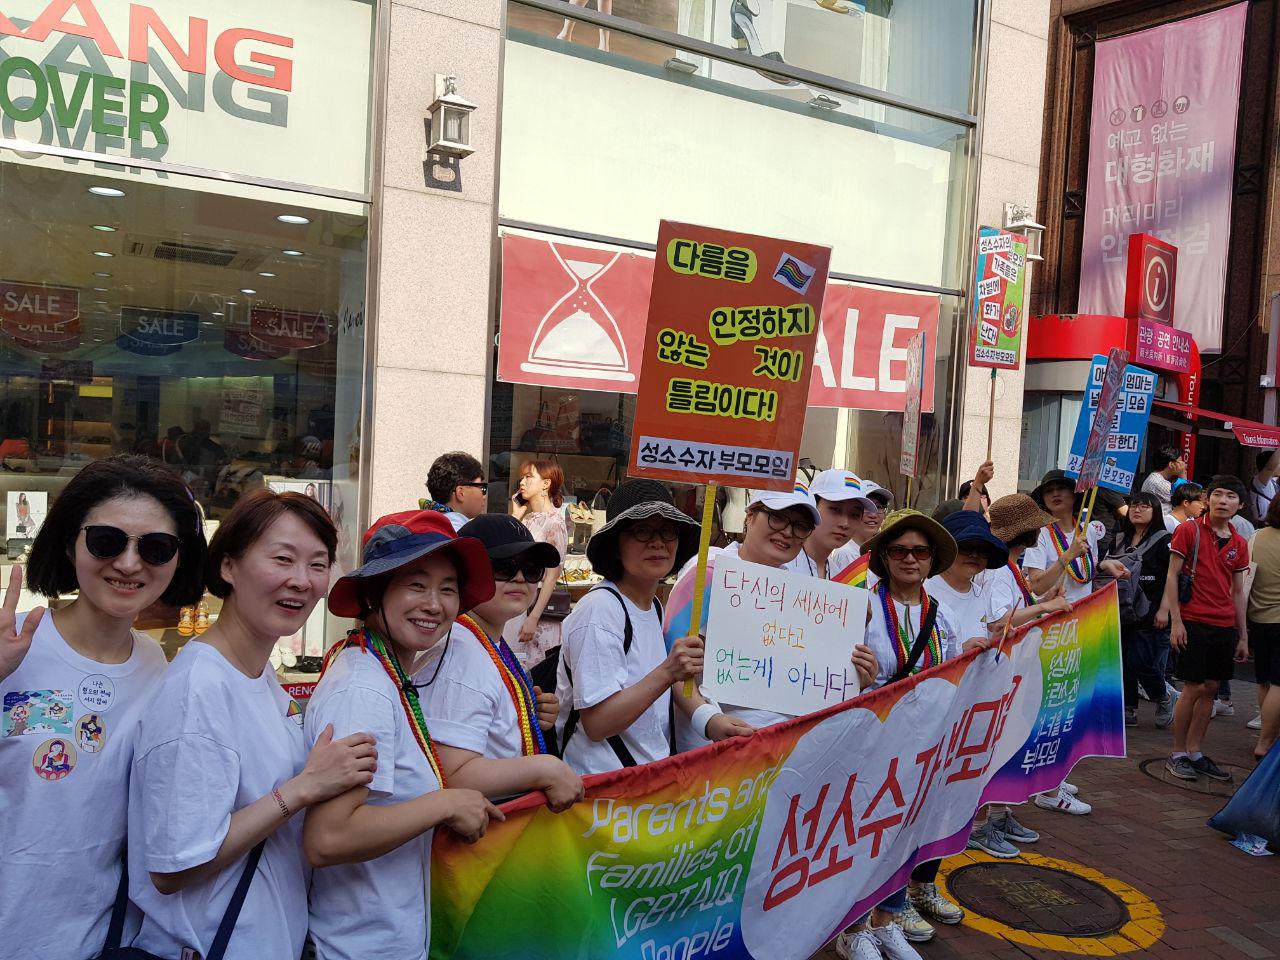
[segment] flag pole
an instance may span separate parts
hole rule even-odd
[[[996,368],[992,367],[990,377],[989,388],[988,430],[986,452],[986,461],[991,461],[993,453],[993,439],[997,373]]]
[[[705,580],[717,489],[717,484],[709,481],[704,487],[704,500],[691,610],[690,631],[691,635],[697,635],[700,631],[705,594]],[[687,700],[693,696],[695,685],[694,679],[685,679],[683,687],[683,694]]]

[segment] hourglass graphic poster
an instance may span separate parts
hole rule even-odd
[[[654,261],[646,255],[616,249],[587,247],[510,234],[503,236],[502,308],[499,341],[499,380],[595,390],[633,392],[639,372],[648,294]]]

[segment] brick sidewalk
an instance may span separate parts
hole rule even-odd
[[[1128,760],[1087,760],[1078,765],[1070,778],[1093,808],[1092,815],[1075,818],[1025,804],[1016,811],[1020,820],[1043,835],[1040,842],[1025,847],[1027,852],[1079,864],[1129,885],[1156,902],[1166,928],[1156,944],[1128,952],[1131,957],[1176,957],[1185,960],[1256,960],[1280,956],[1280,856],[1253,858],[1234,848],[1224,836],[1204,824],[1223,805],[1224,799],[1161,783],[1138,769],[1144,759],[1162,757],[1170,750],[1171,735],[1153,728],[1154,708],[1143,702],[1139,712],[1141,726],[1128,729]],[[924,960],[982,956],[1004,960],[1065,957],[1073,954],[1010,942],[963,923],[957,927],[940,927],[935,941],[917,946]],[[1251,756],[1256,734],[1244,726],[1256,713],[1256,688],[1250,683],[1232,681],[1236,716],[1215,718],[1210,727],[1206,751],[1221,764],[1252,768]],[[816,957],[835,958],[830,945]],[[1111,954],[1106,948],[1090,951],[1094,956]]]

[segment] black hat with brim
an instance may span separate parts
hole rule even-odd
[[[506,561],[526,559],[547,569],[559,567],[564,561],[557,548],[552,544],[535,540],[532,534],[524,524],[508,514],[486,513],[471,519],[459,531],[459,536],[475,538],[481,542],[492,561]]]
[[[586,551],[589,562],[595,567],[607,565],[607,558],[618,556],[620,535],[624,529],[636,522],[656,517],[671,521],[676,526],[679,536],[673,570],[679,570],[698,550],[700,525],[673,505],[668,490],[659,482],[646,479],[631,479],[620,485],[610,498],[606,508],[606,523],[592,535]]]
[[[1042,478],[1039,484],[1032,490],[1030,495],[1043,510],[1044,506],[1044,493],[1047,488],[1054,486],[1065,486],[1071,489],[1074,495],[1078,498],[1079,494],[1075,494],[1075,479],[1070,477],[1062,469],[1054,469],[1047,472]]]

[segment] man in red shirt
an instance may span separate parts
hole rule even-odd
[[[1165,764],[1167,772],[1181,780],[1195,780],[1200,775],[1227,782],[1232,777],[1200,751],[1220,683],[1232,679],[1235,662],[1244,662],[1248,655],[1244,579],[1249,563],[1247,542],[1233,528],[1230,521],[1243,504],[1246,493],[1243,483],[1233,476],[1218,476],[1206,488],[1209,493],[1209,510],[1199,518],[1178,525],[1170,545],[1170,562],[1163,600],[1154,622],[1157,628],[1170,627],[1170,644],[1178,655],[1176,676],[1184,682],[1173,720],[1174,751]],[[1190,577],[1189,597],[1183,573]]]

